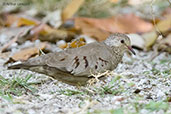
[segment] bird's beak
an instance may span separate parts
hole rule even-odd
[[[129,50],[135,55],[136,55],[135,51],[133,50],[131,46],[128,46],[126,45]]]

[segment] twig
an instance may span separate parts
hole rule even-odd
[[[167,0],[169,3],[171,6],[171,1],[169,0]]]
[[[158,45],[154,45],[153,48],[154,51],[152,57],[148,60],[150,61],[154,60],[160,53],[158,52],[158,48],[159,46]]]
[[[151,13],[154,25],[157,32],[162,35],[162,34],[156,24],[154,13],[153,8],[153,4],[155,1],[156,0],[152,0],[150,5],[151,9],[150,11]]]
[[[104,71],[106,72],[100,73],[95,73],[93,74],[90,70],[91,76],[95,77],[93,78],[88,81],[89,85],[92,85],[94,83],[99,82],[99,78],[105,75],[109,76],[110,74],[111,76],[112,72],[108,70]]]
[[[17,41],[18,37],[20,37],[20,36],[24,31],[25,30],[22,31],[19,33],[11,40],[0,49],[0,53],[1,53],[7,49],[8,47]]]
[[[73,114],[79,114],[77,113],[81,114],[85,113],[87,109],[91,107],[96,104],[97,104],[97,101],[92,100],[94,101],[86,100],[85,103],[86,105],[79,111]]]
[[[40,55],[44,55],[46,54],[42,51],[43,50],[39,48],[39,57]]]

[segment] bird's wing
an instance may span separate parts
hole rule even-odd
[[[100,43],[92,43],[85,46],[78,48],[70,49],[56,53],[54,53],[48,54],[48,58],[47,56],[45,60],[45,64],[51,67],[54,67],[62,71],[68,72],[74,75],[79,76],[90,75],[91,70],[93,74],[94,71],[101,72],[102,72],[110,68],[111,64],[109,60],[112,55],[111,54],[109,50],[105,46]]]

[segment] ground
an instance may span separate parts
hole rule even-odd
[[[39,114],[54,114],[78,113],[82,114],[84,113],[93,114],[108,114],[112,113],[121,114],[123,113],[128,114],[138,114],[136,113],[145,114],[171,114],[171,57],[168,53],[162,52],[151,61],[151,57],[155,54],[152,51],[148,52],[143,52],[136,50],[136,56],[129,57],[126,54],[123,58],[123,62],[119,64],[117,68],[112,75],[107,77],[107,78],[104,82],[102,81],[90,86],[79,87],[68,85],[48,77],[44,75],[24,70],[7,70],[3,65],[5,61],[2,59],[0,59],[1,68],[0,69],[1,80],[0,81],[1,86],[0,97],[0,113],[3,114]]]

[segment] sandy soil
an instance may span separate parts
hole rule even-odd
[[[86,113],[90,113],[105,114],[115,112],[119,112],[118,114],[138,113],[142,114],[149,113],[158,114],[171,113],[171,102],[165,102],[167,98],[171,98],[171,55],[163,52],[152,61],[150,59],[154,53],[152,52],[142,52],[136,51],[137,55],[131,58],[125,55],[123,59],[123,63],[119,64],[117,68],[114,72],[112,76],[109,76],[105,81],[107,82],[99,82],[94,85],[90,86],[82,87],[77,87],[65,84],[56,80],[54,80],[44,75],[24,70],[8,70],[2,66],[5,61],[6,60],[0,59],[1,68],[0,69],[0,75],[8,79],[12,79],[12,77],[25,77],[29,74],[33,74],[29,82],[34,82],[38,84],[30,85],[38,91],[32,92],[29,91],[23,92],[23,94],[19,96],[15,95],[11,95],[12,97],[12,102],[7,100],[0,96],[0,113],[3,114],[54,114],[79,113],[81,114]],[[160,102],[165,104],[157,106],[155,104],[153,107],[153,102]]]

